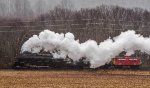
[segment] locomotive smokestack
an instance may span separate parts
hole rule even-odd
[[[52,53],[55,59],[56,57],[59,58],[59,57],[66,58],[67,56],[70,58],[74,61],[76,61],[83,57],[84,57],[91,62],[91,68],[96,68],[105,64],[106,63],[110,62],[112,58],[113,58],[123,51],[127,51],[127,55],[129,55],[133,54],[135,50],[140,50],[149,54],[150,54],[150,48],[149,46],[150,42],[150,38],[148,37],[145,38],[139,34],[136,34],[135,31],[130,30],[125,32],[123,32],[118,36],[113,38],[113,41],[112,39],[108,39],[104,41],[99,44],[97,44],[97,42],[93,40],[89,40],[83,43],[78,43],[80,42],[74,39],[74,35],[72,33],[60,34],[53,32],[49,30],[43,30],[39,35],[35,35],[25,42],[22,47],[21,51],[22,53],[26,51],[33,53],[40,53],[41,50]]]

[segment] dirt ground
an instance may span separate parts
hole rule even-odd
[[[124,70],[126,71],[118,70],[107,70],[89,71],[68,71],[70,70],[62,71],[41,71],[35,70],[37,71],[23,71],[5,70],[1,70],[0,73],[0,88],[150,88],[150,71],[132,71]]]

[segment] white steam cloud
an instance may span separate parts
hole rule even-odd
[[[89,60],[91,64],[91,68],[96,68],[110,62],[112,58],[113,58],[123,51],[126,51],[128,56],[134,54],[134,51],[137,50],[141,50],[141,52],[145,52],[149,54],[150,54],[150,39],[149,37],[145,37],[145,38],[141,35],[140,34],[136,34],[135,31],[131,30],[124,32],[123,32],[118,36],[113,38],[113,41],[112,39],[108,39],[104,41],[99,44],[97,44],[97,42],[93,40],[89,40],[83,43],[79,43],[79,41],[77,40],[75,40],[74,36],[72,33],[68,33],[64,34],[63,33],[59,34],[51,31],[49,30],[44,30],[38,35],[34,35],[25,42],[22,47],[21,52],[22,53],[26,51],[33,53],[39,53],[42,51],[44,51],[52,53],[54,58],[66,58],[67,56],[73,60],[74,61],[76,61],[84,57],[88,60]]]

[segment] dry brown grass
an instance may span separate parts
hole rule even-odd
[[[0,71],[0,88],[44,88],[42,87],[47,88],[137,88],[149,88],[150,86],[150,72],[148,71],[128,71],[112,70],[108,70],[90,71],[18,71],[2,70],[4,71]]]

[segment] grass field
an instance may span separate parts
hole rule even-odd
[[[132,71],[124,70],[126,71],[118,70],[107,70],[89,71],[66,71],[50,71],[23,71],[5,70],[1,70],[0,73],[0,88],[150,88],[150,71]]]

